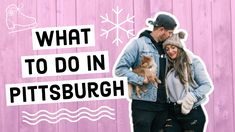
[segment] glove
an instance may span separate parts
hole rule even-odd
[[[196,98],[192,93],[188,92],[185,97],[181,100],[178,100],[177,103],[180,104],[181,104],[181,113],[186,115],[187,114],[190,112],[193,107],[194,103],[198,100]]]

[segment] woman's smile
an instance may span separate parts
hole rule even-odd
[[[169,44],[166,46],[166,52],[169,57],[174,60],[174,58],[175,60],[178,54],[178,48],[176,46]]]

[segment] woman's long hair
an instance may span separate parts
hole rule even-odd
[[[189,84],[193,82],[192,78],[192,74],[190,66],[190,61],[188,56],[186,52],[181,48],[179,48],[177,47],[179,52],[178,53],[178,54],[175,60],[170,59],[170,57],[168,57],[169,62],[168,71],[173,68],[175,69],[175,76],[178,76],[180,80],[180,81],[182,84],[186,84],[187,80]],[[185,71],[186,69],[186,73]],[[186,74],[188,75],[185,75]]]

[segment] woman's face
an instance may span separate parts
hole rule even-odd
[[[173,45],[169,44],[165,46],[167,47],[165,49],[168,56],[173,60],[177,58],[179,50],[178,47],[177,47]]]

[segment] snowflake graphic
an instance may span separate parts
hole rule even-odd
[[[108,16],[106,12],[106,15],[104,16],[100,16],[102,19],[101,23],[107,23],[112,24],[112,28],[108,29],[101,29],[102,33],[103,32],[100,36],[104,36],[104,34],[106,39],[107,39],[110,32],[114,30],[116,30],[116,36],[114,40],[113,39],[112,43],[115,43],[118,47],[119,43],[123,43],[123,42],[119,37],[119,33],[120,31],[124,31],[126,34],[128,39],[131,37],[129,36],[134,36],[133,31],[133,29],[126,29],[122,27],[123,24],[128,23],[134,23],[133,18],[134,20],[134,16],[130,16],[129,14],[127,15],[125,20],[121,22],[119,22],[119,15],[123,10],[124,9],[119,9],[117,5],[116,10],[112,9],[112,10],[116,15],[116,22],[111,21]]]

